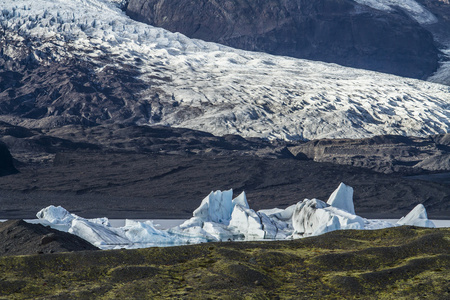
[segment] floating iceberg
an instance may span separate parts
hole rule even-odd
[[[339,187],[331,194],[327,202],[330,206],[335,207],[348,212],[354,215],[355,213],[353,199],[353,188],[344,184],[345,183],[340,183]]]
[[[200,205],[193,213],[193,217],[181,224],[166,230],[158,230],[151,221],[142,222],[126,220],[125,226],[118,228],[112,227],[107,218],[85,219],[69,212],[61,207],[50,206],[38,212],[37,216],[41,223],[76,235],[103,249],[122,248],[139,248],[153,246],[165,246],[231,240],[241,241],[258,240],[285,240],[317,235],[336,230],[349,229],[378,229],[403,225],[410,225],[428,227],[436,227],[428,218],[423,205],[418,205],[405,217],[401,219],[395,224],[379,220],[369,220],[356,215],[354,209],[352,188],[341,183],[326,202],[316,199],[306,199],[284,209],[277,208],[255,211],[249,207],[244,191],[233,200],[233,190],[211,192],[208,196],[203,199]]]
[[[346,211],[332,206],[318,199],[305,199],[304,201],[297,203],[292,219],[294,231],[294,235],[298,237],[302,237],[314,235],[319,235],[331,231],[342,229],[364,229],[364,219]]]
[[[397,223],[397,224],[402,225],[407,225],[425,227],[429,227],[434,228],[435,224],[431,221],[428,219],[427,214],[425,208],[422,204],[419,204],[409,213],[404,217],[401,218]]]

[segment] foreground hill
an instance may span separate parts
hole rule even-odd
[[[21,220],[9,220],[4,222],[0,222],[0,256],[25,255],[51,253],[87,250],[97,250],[99,249],[83,239],[71,234],[57,230],[38,224],[31,224]]]
[[[172,298],[194,299],[203,298],[237,299],[252,298],[297,298],[320,299],[386,298],[409,299],[417,297],[431,299],[445,299],[449,297],[448,280],[450,273],[450,229],[424,229],[413,227],[398,227],[388,229],[369,231],[336,231],[315,237],[283,242],[229,242],[165,248],[153,248],[133,250],[89,251],[84,252],[5,257],[0,258],[0,295],[18,299],[29,299],[67,298],[74,299],[97,298],[109,299],[116,298]]]

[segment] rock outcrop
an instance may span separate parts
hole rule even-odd
[[[189,37],[215,42],[242,49],[336,63],[346,66],[373,70],[413,78],[426,78],[437,69],[439,52],[434,44],[432,34],[401,10],[382,11],[348,0],[297,0],[245,1],[229,0],[222,2],[207,0],[192,1],[178,0],[130,0],[126,13],[134,19],[175,32],[181,32]]]
[[[424,138],[397,136],[376,136],[371,138],[361,139],[331,139],[315,140],[302,144],[291,147],[289,149],[293,155],[300,159],[311,159],[317,162],[325,162],[367,168],[378,172],[387,173],[400,172],[405,174],[418,172],[423,170],[432,171],[450,171],[450,164],[449,160],[450,156],[450,134],[443,134]]]
[[[17,171],[14,165],[13,159],[10,152],[8,148],[4,143],[0,141],[0,176],[12,174],[17,173]]]
[[[438,22],[430,24],[425,27],[432,32],[438,42],[445,45],[450,46],[450,1],[446,0],[417,0],[420,4],[428,10],[437,18]]]
[[[87,250],[98,250],[98,248],[77,236],[63,232],[38,224],[31,224],[21,220],[11,220],[4,222],[0,222],[0,256],[15,255],[25,255],[51,253]]]

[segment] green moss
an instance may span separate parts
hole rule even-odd
[[[449,298],[450,258],[450,229],[418,229],[411,226],[372,231],[339,231],[301,240],[277,242],[231,242],[164,248],[83,252],[7,257],[0,258],[0,297],[11,299],[46,299],[50,298],[81,299],[169,299],[173,298],[188,299],[278,299],[301,298],[325,299],[346,298],[413,299],[417,296],[433,299]]]

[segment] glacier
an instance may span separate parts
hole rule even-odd
[[[138,78],[149,84],[149,88],[136,96],[139,100],[124,99],[124,105],[129,109],[133,122],[140,125],[159,125],[181,127],[210,132],[216,135],[235,134],[247,137],[259,137],[268,139],[303,140],[326,138],[360,138],[386,134],[420,136],[450,132],[450,87],[434,83],[344,67],[338,65],[238,50],[216,44],[188,38],[182,34],[174,33],[134,21],[116,6],[118,1],[98,0],[0,0],[0,24],[6,38],[13,41],[30,40],[28,59],[44,64],[64,61],[69,57],[80,57],[98,67],[91,72],[100,72],[104,67],[112,66],[116,68],[131,67],[139,73]],[[1,120],[28,127],[39,127],[41,120],[1,115]],[[402,4],[407,11],[416,11],[421,16],[428,16],[410,0]],[[360,0],[368,4],[401,5],[402,1]],[[3,54],[14,59],[15,53],[14,43],[9,43]],[[149,103],[149,111],[144,114],[139,112],[138,104]],[[49,115],[48,119],[61,117],[71,112],[59,111]],[[447,80],[445,75],[440,74],[433,77],[433,81]],[[155,89],[158,93],[155,99]]]
[[[402,218],[396,224],[385,221],[367,219],[354,214],[353,189],[342,182],[338,188],[334,191],[327,202],[317,199],[305,199],[284,209],[275,208],[255,211],[248,206],[245,191],[233,199],[233,190],[214,191],[204,198],[198,208],[193,212],[193,216],[180,225],[164,230],[157,229],[151,221],[142,222],[130,220],[126,220],[125,226],[117,228],[111,226],[107,218],[85,219],[69,212],[61,207],[49,206],[41,210],[36,214],[39,223],[76,235],[88,241],[101,249],[134,248],[181,245],[223,241],[287,240],[319,235],[332,231],[348,229],[370,230],[405,225],[428,227],[435,227],[434,223],[427,218],[425,207],[421,204],[417,205],[408,215]]]
[[[393,10],[392,6],[393,7],[397,7],[403,10],[407,14],[421,24],[432,24],[437,22],[437,18],[429,11],[417,2],[413,0],[354,0],[361,4],[369,6],[378,10],[382,10],[387,11]]]

